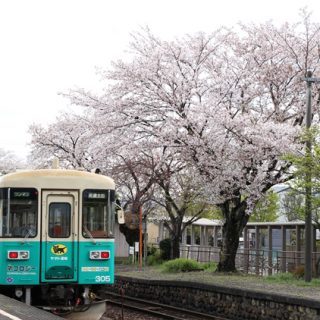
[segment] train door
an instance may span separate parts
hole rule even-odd
[[[78,239],[78,191],[42,191],[42,229],[41,233],[42,241],[41,261],[42,265],[41,276],[41,281],[46,282],[77,281]]]

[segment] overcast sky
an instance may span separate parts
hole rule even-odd
[[[108,67],[111,61],[117,59],[126,49],[130,39],[130,34],[147,25],[153,33],[165,39],[199,31],[211,32],[222,25],[232,26],[239,22],[264,22],[272,19],[277,24],[284,22],[294,22],[299,20],[299,9],[307,6],[313,13],[313,20],[320,22],[320,0],[314,0],[149,0],[0,0],[0,109],[1,113],[0,132],[0,148],[13,151],[20,157],[25,157],[28,151],[27,143],[29,142],[28,127],[33,123],[47,124],[54,121],[59,112],[68,110],[68,101],[57,94],[59,92],[66,92],[69,88],[78,87],[93,89],[99,84],[94,67]]]

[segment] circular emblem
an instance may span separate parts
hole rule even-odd
[[[62,255],[66,254],[68,250],[66,246],[62,244],[56,244],[51,247],[51,253],[53,253],[55,255]]]

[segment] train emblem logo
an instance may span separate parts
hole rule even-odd
[[[66,254],[68,250],[66,246],[62,244],[56,244],[51,247],[51,253],[52,253],[56,255],[62,255]]]

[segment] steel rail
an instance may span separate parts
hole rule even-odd
[[[175,312],[179,312],[184,313],[197,318],[200,319],[225,320],[229,319],[224,317],[214,315],[206,314],[178,307],[158,303],[141,299],[131,297],[109,292],[103,292],[107,296],[111,296],[118,299],[121,299],[130,301],[143,304],[148,306],[165,309],[170,310]],[[156,316],[161,316],[167,319],[184,320],[187,318],[180,318],[174,315],[165,314],[161,312],[150,309],[147,309],[142,307],[138,307],[126,304],[120,301],[117,301],[105,299],[108,303],[120,306],[124,306],[125,308],[134,309],[138,311],[145,312],[150,314],[154,314]]]

